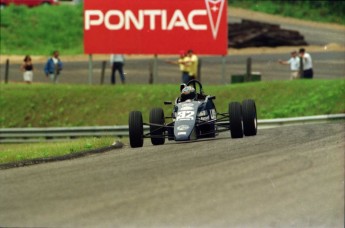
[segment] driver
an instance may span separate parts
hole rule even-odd
[[[196,93],[195,89],[191,86],[186,86],[182,89],[181,94],[181,102],[185,101],[189,99],[193,100],[194,99],[196,98]]]

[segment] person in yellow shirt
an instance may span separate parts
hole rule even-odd
[[[187,55],[187,57],[185,61],[185,65],[189,67],[189,81],[195,79],[197,79],[198,63],[198,57],[194,54],[193,50],[188,50]]]
[[[167,63],[179,65],[180,70],[182,74],[181,80],[183,84],[184,83],[187,84],[189,80],[189,68],[190,68],[188,64],[186,64],[187,56],[185,51],[180,51],[180,58],[176,61],[172,61],[168,60],[166,61]]]

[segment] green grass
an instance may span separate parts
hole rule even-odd
[[[178,95],[178,85],[136,85],[100,86],[35,84],[31,85],[19,84],[0,84],[1,128],[16,127],[47,127],[80,126],[128,125],[128,113],[133,110],[138,110],[142,112],[144,121],[148,121],[149,110],[154,107],[164,107],[165,115],[170,115],[172,106],[164,106],[163,101],[168,100],[173,101]],[[203,85],[206,93],[217,97],[215,101],[218,112],[227,112],[229,102],[251,98],[256,101],[259,119],[316,115],[341,113],[345,113],[345,80],[297,80],[293,81],[281,81],[261,82],[227,85]],[[38,158],[43,158],[68,154],[90,149],[108,146],[114,142],[114,138],[104,137],[106,138],[79,139],[75,141],[52,143],[24,144],[14,145],[0,144],[0,163],[5,163]]]
[[[37,143],[27,144],[0,144],[0,164],[16,162],[33,159],[42,158],[47,158],[72,154],[77,152],[90,150],[112,145],[115,140],[114,138],[106,137],[101,138],[85,138],[77,139],[72,141],[60,142]]]
[[[0,124],[1,128],[22,127],[58,127],[81,126],[116,125],[127,125],[129,111],[138,110],[142,112],[144,120],[148,119],[150,109],[154,107],[164,107],[165,114],[170,115],[172,106],[163,106],[163,100],[173,101],[179,95],[179,88],[175,85],[132,85],[104,86],[35,84],[31,85],[21,84],[1,84],[1,92],[0,101],[1,111]],[[258,109],[258,118],[263,119],[337,113],[345,112],[345,80],[297,80],[293,81],[280,81],[262,82],[227,85],[204,85],[205,93],[217,96],[215,102],[219,112],[227,112],[229,101],[241,101],[248,98],[255,99]]]
[[[60,50],[64,55],[73,54],[83,54],[83,10],[82,5],[72,6],[67,5],[51,6],[42,6],[30,8],[23,6],[18,6],[12,5],[1,10],[1,14],[0,29],[1,27],[0,41],[1,47],[0,54],[14,54],[23,55],[27,54],[34,55],[50,55],[54,49]]]
[[[260,12],[294,18],[310,21],[324,22],[341,24],[344,25],[345,23],[345,19],[344,15],[345,9],[345,1],[341,1],[331,0],[325,1],[317,0],[319,1],[311,0],[293,0],[295,1],[287,0],[245,0],[247,1],[239,0],[229,0],[228,3],[231,6],[238,7]]]

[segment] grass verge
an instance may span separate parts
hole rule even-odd
[[[137,110],[142,112],[144,121],[148,120],[149,111],[154,107],[163,107],[166,115],[170,115],[173,106],[164,106],[162,101],[173,101],[179,94],[179,86],[162,84],[154,85],[127,85],[107,86],[67,85],[36,84],[32,85],[20,84],[2,84],[0,98],[1,113],[0,118],[0,124],[1,128],[25,127],[57,127],[126,125],[128,121],[128,115],[130,111]],[[330,114],[345,112],[345,80],[297,80],[293,81],[276,81],[221,85],[204,85],[204,93],[216,96],[215,104],[218,112],[227,112],[229,101],[239,101],[250,98],[256,101],[258,109],[258,118],[263,119]]]
[[[326,1],[304,0],[293,0],[295,1],[287,0],[245,0],[247,1],[239,0],[228,0],[228,6],[238,7],[250,10],[271,14],[294,18],[311,21],[320,22],[335,23],[345,25],[345,20],[343,14],[345,7],[345,1],[338,1],[330,0]]]
[[[112,137],[104,137],[100,138],[82,138],[71,141],[57,142],[48,142],[25,144],[0,144],[0,164],[10,163],[17,162],[26,161],[36,159],[41,159],[64,156],[78,153],[82,151],[88,151],[110,146],[116,140]]]

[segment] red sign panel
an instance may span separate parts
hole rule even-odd
[[[84,52],[87,54],[108,54],[112,53],[135,54],[176,54],[183,50],[191,49],[198,54],[210,54],[225,55],[227,51],[227,1],[223,0],[84,0]]]

